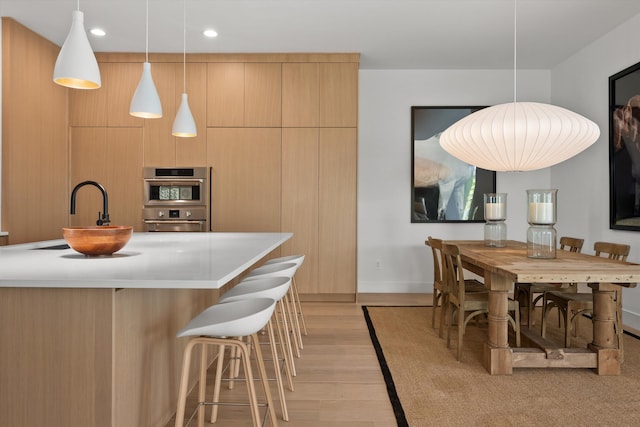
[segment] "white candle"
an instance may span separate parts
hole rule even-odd
[[[556,222],[554,220],[553,203],[549,202],[543,202],[535,203],[533,202],[529,204],[529,221],[533,223],[540,224],[553,224]]]
[[[505,203],[486,203],[485,208],[485,220],[498,220],[505,219],[506,216],[505,211]]]

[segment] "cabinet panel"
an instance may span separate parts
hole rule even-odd
[[[317,127],[319,122],[319,67],[317,63],[284,63],[282,67],[282,127]]]
[[[9,232],[8,241],[12,244],[57,238],[61,238],[61,228],[67,224],[68,211],[67,172],[68,168],[67,145],[67,89],[52,83],[51,74],[59,48],[11,19],[2,17],[2,145],[2,229]]]
[[[107,150],[108,144],[106,127],[75,127],[71,129],[70,142],[70,166],[69,195],[78,183],[88,180],[96,181],[104,186],[108,194],[110,189],[108,183],[109,168]],[[70,226],[82,226],[95,225],[98,217],[98,212],[102,210],[102,198],[98,189],[92,186],[85,186],[76,192],[76,215],[70,215]]]
[[[358,63],[323,63],[319,64],[320,86],[320,127],[357,127],[358,78]]]
[[[102,84],[101,88],[92,90],[69,90],[69,126],[107,126],[108,118],[108,102],[107,89],[110,83],[109,76],[105,71],[107,64],[99,64]]]
[[[251,127],[281,127],[281,64],[277,63],[247,63],[245,66],[245,113],[244,126]]]
[[[152,70],[153,79],[161,101],[163,114],[161,118],[147,119],[140,119],[144,121],[144,166],[162,166],[171,167],[175,165],[176,154],[175,151],[175,139],[171,134],[173,122],[177,108],[175,95],[176,89],[176,64],[172,63],[153,63]]]
[[[144,124],[144,119],[138,118],[130,115],[129,111],[131,100],[134,94],[141,76],[143,67],[142,63],[101,63],[100,66],[102,76],[105,80],[108,106],[107,111],[108,126],[113,127],[142,127]]]
[[[356,294],[356,244],[357,138],[356,128],[324,128],[320,130],[319,163],[319,281],[324,293],[339,293]]]
[[[321,291],[318,286],[318,144],[319,132],[317,128],[292,128],[283,130],[282,157],[282,212],[281,231],[286,232],[294,232],[293,238],[282,245],[282,255],[305,254],[305,261],[296,274],[296,281],[300,293],[317,293]]]
[[[107,132],[107,138],[109,145],[107,160],[108,166],[107,181],[109,188],[109,208],[112,225],[130,225],[134,227],[134,231],[146,231],[142,219],[143,193],[143,172],[141,166],[143,162],[142,129],[138,128],[110,128]]]
[[[212,223],[213,231],[280,231],[281,183],[281,128],[208,128],[207,133],[207,155],[208,165],[212,167],[211,197]]]
[[[69,195],[77,183],[87,180],[92,180],[102,184],[109,196],[109,212],[113,225],[133,225],[135,231],[143,231],[141,210],[143,202],[142,167],[142,128],[119,128],[77,127],[71,129],[71,158]],[[103,206],[101,192],[93,186],[86,186],[77,191],[76,204],[76,214],[71,216],[70,224],[78,226],[94,225]]]
[[[175,166],[206,166],[206,106],[207,64],[203,63],[189,63],[186,65],[187,77],[186,81],[189,106],[196,124],[197,132],[197,137],[185,138],[174,137],[176,148],[176,155]],[[183,64],[176,64],[176,96],[175,100],[176,112],[180,105],[182,92],[184,87],[183,74]]]
[[[244,70],[245,64],[241,63],[209,63],[207,67],[207,127],[240,127],[244,125]]]
[[[70,112],[69,116],[70,126],[120,126],[139,127],[143,126],[143,120],[129,115],[129,106],[142,72],[142,65],[138,63],[99,63],[102,83],[102,87],[95,90],[69,90],[70,104]]]

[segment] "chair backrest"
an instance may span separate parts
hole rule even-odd
[[[564,236],[560,238],[560,249],[569,251],[570,252],[575,252],[580,253],[582,249],[584,243],[584,239],[569,237]]]
[[[621,261],[626,261],[630,251],[630,246],[625,244],[619,244],[607,242],[596,242],[594,245],[595,256],[604,256],[609,259]]]
[[[434,290],[437,289],[441,291],[445,290],[445,282],[446,278],[442,276],[444,276],[444,265],[442,253],[442,240],[440,239],[432,238],[430,235],[427,240],[427,244],[431,247],[432,251],[434,270]]]
[[[442,243],[442,252],[445,262],[444,274],[446,275],[446,285],[449,298],[460,305],[464,305],[465,295],[465,281],[459,249],[457,245]]]

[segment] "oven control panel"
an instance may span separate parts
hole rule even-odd
[[[148,207],[144,209],[143,216],[145,220],[153,219],[162,220],[173,220],[177,219],[194,220],[206,220],[206,207],[194,207],[175,209],[170,208]]]

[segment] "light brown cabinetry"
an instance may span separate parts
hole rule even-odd
[[[62,238],[61,228],[67,225],[69,193],[67,189],[68,171],[67,142],[67,89],[53,83],[51,73],[60,48],[9,18],[2,18],[2,219],[1,230],[9,232],[8,241],[12,244],[41,240]]]
[[[356,229],[357,207],[356,195],[357,187],[357,133],[355,128],[321,128],[320,133],[319,156],[319,239],[318,280],[323,292],[331,294],[356,295]]]
[[[208,67],[207,94],[207,126],[212,127],[281,127],[281,63],[210,63]]]
[[[101,88],[93,90],[69,90],[69,126],[80,126],[139,127],[144,126],[144,120],[130,115],[129,110],[131,99],[136,88],[142,72],[142,65],[138,63],[100,63],[100,68],[102,84]]]
[[[357,127],[358,83],[358,63],[321,63],[319,66],[320,93],[319,98],[319,119],[320,127]]]
[[[296,274],[296,280],[299,292],[305,294],[318,294],[324,291],[318,285],[319,223],[319,196],[318,192],[319,178],[319,128],[284,128],[282,144],[282,206],[281,231],[293,232],[293,237],[282,245],[282,254],[305,254],[305,262]]]
[[[281,174],[281,128],[209,128],[207,132],[207,162],[212,168],[211,196],[212,226],[213,231],[242,231],[246,232],[267,231],[280,231],[281,194],[280,190]]]
[[[71,131],[70,155],[71,159],[70,176],[70,185],[71,189],[81,182],[87,180],[97,181],[106,189],[109,199],[109,213],[113,225],[132,225],[136,231],[143,231],[142,214],[142,128],[73,127]],[[102,196],[99,190],[91,185],[78,189],[76,201],[76,214],[70,217],[70,225],[94,225],[97,219],[98,212],[103,210]]]

